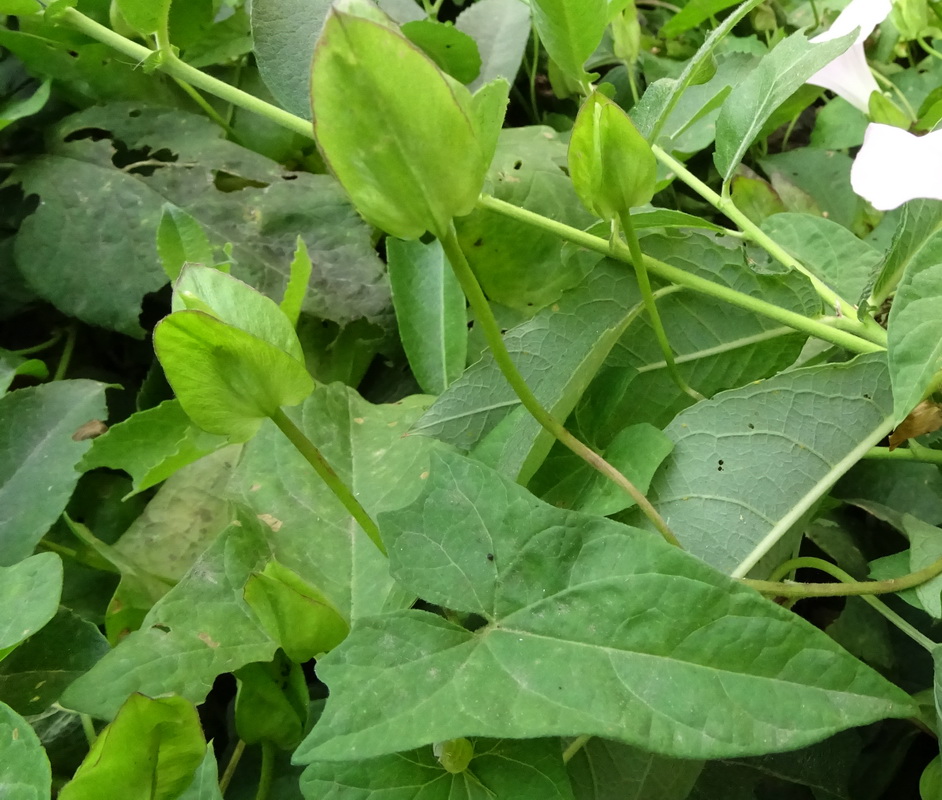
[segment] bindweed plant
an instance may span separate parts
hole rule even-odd
[[[938,623],[942,616],[942,404],[942,162],[934,129],[942,118],[942,30],[931,2],[854,0],[839,13],[834,4],[637,0],[335,0],[55,0],[0,0],[5,173],[0,432],[0,798],[179,798],[505,798],[512,800],[940,797]]]

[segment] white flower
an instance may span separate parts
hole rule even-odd
[[[828,31],[811,39],[812,43],[822,42],[841,37],[859,28],[858,36],[851,47],[811,77],[809,83],[828,89],[846,100],[863,112],[867,114],[871,92],[879,90],[877,84],[870,71],[864,54],[863,43],[879,23],[889,15],[892,7],[891,0],[851,0]]]
[[[855,192],[867,200],[878,210],[891,210],[912,199],[923,198],[942,200],[942,130],[919,136],[889,125],[871,123],[866,130],[864,142],[854,162],[851,172],[851,183]]]

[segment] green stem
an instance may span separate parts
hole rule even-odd
[[[634,501],[642,512],[669,543],[680,546],[678,541],[661,516],[642,493],[625,476],[602,457],[575,437],[547,411],[536,397],[515,365],[504,343],[498,323],[482,290],[460,246],[453,223],[451,223],[445,235],[440,239],[443,249],[468,300],[497,365],[522,404],[534,419],[565,446],[624,490]]]
[[[269,741],[263,741],[261,745],[262,751],[262,756],[258,788],[256,794],[256,800],[268,800],[271,791],[274,775],[275,747],[273,743]]]
[[[228,762],[225,770],[219,781],[219,789],[221,794],[225,793],[234,775],[245,749],[246,745],[245,740],[239,739]]]
[[[562,754],[562,759],[565,764],[569,762],[588,742],[592,737],[589,735],[581,735],[572,741]]]
[[[907,586],[901,584],[917,576],[923,576],[935,568],[937,574],[942,572],[942,560],[918,572],[888,581],[858,582],[848,573],[835,565],[821,559],[812,557],[799,557],[787,561],[778,567],[770,577],[770,581],[777,581],[799,568],[810,568],[822,571],[843,582],[839,584],[817,584],[825,586],[849,587],[883,585],[895,583],[896,587],[886,591],[898,591],[923,582],[935,576],[923,577]],[[853,592],[916,642],[931,652],[938,646],[880,600],[870,594]],[[792,587],[801,584],[778,584]],[[812,586],[816,584],[805,584],[803,586]],[[756,582],[744,581],[751,584]]]
[[[657,159],[666,166],[683,182],[719,211],[737,224],[747,237],[767,251],[770,255],[782,264],[803,274],[810,282],[827,306],[835,311],[841,327],[884,347],[886,346],[886,331],[870,318],[863,322],[857,320],[857,309],[845,300],[787,252],[736,207],[731,198],[718,194],[695,176],[682,164],[655,144],[652,148]]]
[[[77,335],[77,327],[73,324],[68,327],[66,333],[66,340],[55,372],[52,379],[54,381],[63,380],[68,369],[75,346]]]
[[[171,51],[162,51],[162,60],[156,67],[172,76],[235,105],[270,119],[280,125],[309,139],[314,139],[312,123],[226,83],[210,76],[188,65]],[[79,31],[140,62],[153,55],[154,51],[120,35],[100,24],[73,8],[67,8],[56,17]]]
[[[382,541],[377,525],[365,510],[348,487],[339,477],[314,444],[280,408],[270,417],[292,444],[307,461],[336,497],[352,516],[381,552],[386,556],[386,549]]]
[[[833,327],[822,319],[812,319],[706,279],[645,255],[644,262],[649,272],[665,280],[767,317],[796,330],[802,331],[856,353],[880,352],[885,348],[850,332]],[[479,198],[478,206],[544,230],[581,247],[630,263],[630,254],[623,245],[613,250],[609,241],[490,196],[483,195]]]
[[[90,748],[93,746],[97,738],[92,717],[87,714],[79,714],[83,730]]]
[[[210,104],[205,98],[188,83],[180,78],[172,78],[182,90],[202,109],[206,116],[221,128],[231,140],[236,140],[237,136],[231,126]]]
[[[536,77],[539,63],[540,45],[540,40],[535,25],[531,25],[531,35],[532,47],[530,57],[531,62],[528,66],[528,79],[530,100],[533,118],[535,124],[540,124],[540,118],[536,92]]]
[[[829,574],[838,579],[841,583],[798,583],[769,580],[739,579],[745,584],[765,594],[794,598],[857,596],[893,593],[912,588],[928,581],[942,573],[942,558],[922,569],[897,578],[878,581],[857,581],[846,572],[820,559],[810,558],[795,558],[779,568],[778,573],[787,565],[789,571],[802,567],[816,568]]]
[[[919,446],[918,447],[898,448],[891,450],[885,447],[874,447],[862,457],[875,460],[891,460],[908,461],[938,464],[942,465],[942,451]]]
[[[679,373],[673,352],[657,308],[641,249],[631,221],[630,212],[620,214],[618,220],[623,230],[649,320],[664,357],[667,370],[677,386],[696,401],[705,400],[704,396],[690,387]],[[613,230],[612,237],[613,242],[617,241],[617,230]]]
[[[61,330],[57,330],[50,339],[40,344],[18,350],[12,351],[13,354],[22,357],[27,357],[44,351],[54,346],[61,339],[63,334]]]

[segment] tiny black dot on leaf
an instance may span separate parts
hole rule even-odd
[[[486,557],[488,561],[494,561],[495,556],[494,555],[493,553],[488,553]]]

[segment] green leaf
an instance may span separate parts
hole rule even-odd
[[[22,224],[15,240],[18,267],[34,290],[65,313],[92,324],[141,337],[139,318],[142,298],[167,283],[156,248],[157,227],[167,201],[184,210],[200,223],[215,248],[232,242],[233,273],[272,298],[282,299],[288,278],[288,268],[300,233],[317,268],[303,310],[342,325],[364,317],[382,325],[391,321],[389,294],[382,264],[371,242],[371,228],[358,215],[332,176],[284,172],[278,164],[221,138],[224,132],[208,119],[172,108],[153,108],[135,102],[93,107],[62,120],[53,143],[56,154],[42,156],[18,168],[15,174],[27,193],[40,195],[42,203]],[[113,164],[114,153],[126,150],[159,153],[169,166],[121,170]],[[226,191],[220,172],[233,178],[240,191]]]
[[[131,633],[89,671],[70,686],[60,701],[63,706],[106,719],[112,719],[127,696],[136,691],[151,696],[175,693],[194,703],[203,702],[217,676],[256,661],[270,661],[278,645],[260,625],[243,598],[244,587],[252,574],[261,571],[273,555],[265,537],[267,528],[252,515],[241,515],[206,551],[182,580],[156,604],[146,616],[140,630]]]
[[[850,501],[861,499],[872,501],[902,513],[909,513],[933,525],[942,524],[942,475],[936,465],[923,463],[901,462],[880,463],[870,460],[864,460],[856,465],[836,485],[832,494],[836,497]]]
[[[699,25],[719,12],[736,4],[736,0],[691,0],[660,29],[660,35],[667,38],[674,38],[686,31]]]
[[[815,627],[655,536],[605,520],[546,506],[523,489],[471,460],[452,455],[436,461],[424,493],[411,506],[378,518],[394,575],[405,587],[421,591],[427,602],[483,616],[488,623],[474,632],[427,612],[408,610],[359,620],[343,644],[318,662],[318,675],[331,688],[324,714],[294,757],[299,761],[365,758],[468,735],[520,737],[594,735],[618,740],[657,753],[687,758],[717,758],[797,748],[848,727],[914,713],[910,697],[845,652]]]
[[[446,78],[433,62],[406,39],[385,25],[334,10],[329,16],[316,49],[312,73],[312,99],[318,144],[330,166],[364,217],[378,227],[399,238],[416,239],[428,230],[442,237],[453,217],[468,214],[476,203],[492,153],[483,148],[480,134],[470,112],[471,96],[465,88]]]
[[[702,761],[673,759],[646,752],[624,744],[599,738],[591,738],[568,763],[567,767],[576,800],[654,800],[686,800],[704,765]]]
[[[470,85],[480,74],[482,61],[474,39],[451,24],[431,19],[424,19],[406,23],[401,26],[402,33],[436,63],[440,69],[461,83]]]
[[[23,15],[35,13],[43,9],[35,0],[0,0],[0,13],[18,15]]]
[[[934,234],[923,239],[907,261],[894,297],[888,320],[888,358],[893,391],[895,422],[900,423],[934,385],[934,377],[942,365],[942,234]],[[895,245],[888,261],[896,251]]]
[[[656,506],[686,549],[722,571],[744,576],[804,517],[846,471],[893,428],[886,363],[880,355],[870,355],[842,364],[831,364],[785,372],[767,380],[718,395],[681,413],[664,432],[674,440],[674,449],[651,486]]]
[[[559,303],[538,313],[534,318],[508,331],[504,340],[513,360],[542,404],[560,419],[566,417],[634,316],[640,313],[640,296],[633,275],[620,264],[604,261],[599,263],[580,287],[564,295]],[[530,416],[507,416],[519,406],[519,400],[504,379],[491,355],[487,353],[452,384],[413,428],[414,432],[436,437],[464,449],[470,449],[492,431],[500,438],[499,424],[503,425],[503,436],[487,459],[505,473],[526,481],[541,463],[553,441]]]
[[[65,508],[79,477],[75,467],[90,446],[90,441],[74,441],[72,435],[82,424],[95,419],[105,419],[107,414],[104,397],[105,384],[87,380],[73,380],[56,382],[15,391],[0,398],[0,417],[5,421],[0,429],[0,539],[5,544],[0,551],[0,565],[11,565],[27,557]]]
[[[761,227],[774,240],[844,297],[854,300],[860,296],[874,267],[881,259],[881,255],[871,246],[855,236],[845,227],[828,219],[807,214],[778,213],[761,222]]]
[[[532,0],[531,5],[534,25],[542,43],[550,57],[567,76],[581,83],[589,81],[591,77],[584,69],[585,62],[598,46],[608,22],[608,4],[603,0]]]
[[[345,638],[349,631],[349,624],[320,592],[292,571],[273,560],[267,564],[263,571],[252,576],[246,584],[244,592],[245,599],[265,628],[280,643],[283,650],[292,661],[300,664],[331,650]]]
[[[136,693],[128,698],[113,722],[100,733],[74,777],[59,793],[60,800],[91,800],[111,796],[146,797],[155,800],[174,800],[190,785],[205,755],[206,746],[196,709],[187,701],[178,697],[152,699]]]
[[[810,141],[812,147],[823,150],[843,150],[859,146],[863,143],[865,131],[869,123],[867,115],[842,98],[834,97],[828,101],[826,105],[818,111]]]
[[[439,395],[463,373],[467,355],[466,303],[464,295],[437,240],[427,246],[419,241],[407,242],[389,237],[386,241],[388,270],[401,340],[412,370],[424,392]]]
[[[728,181],[749,147],[775,109],[817,71],[847,49],[853,38],[852,34],[836,39],[811,45],[802,32],[796,32],[779,43],[742,82],[738,84],[726,99],[716,124],[716,138],[717,144],[714,161],[724,181]]]
[[[558,447],[552,456],[547,459],[528,486],[530,490],[552,505],[607,517],[635,504],[633,500],[609,479],[569,451]],[[617,434],[602,454],[606,460],[624,474],[642,493],[646,493],[655,472],[674,447],[672,441],[655,427],[644,422],[626,428]]]
[[[180,795],[179,800],[224,800],[219,787],[218,769],[213,749],[208,745],[203,761],[195,773],[193,781],[187,789]]]
[[[48,800],[52,790],[52,779],[49,761],[40,741],[30,724],[0,701],[0,794],[19,800]]]
[[[13,97],[0,107],[0,131],[15,121],[39,112],[45,105],[50,95],[51,82],[47,80],[38,86],[33,94],[28,97]],[[32,6],[36,8],[34,0],[28,0]]]
[[[76,679],[94,666],[110,649],[108,643],[93,623],[83,619],[69,609],[61,608],[51,621],[0,663],[0,696],[17,712],[26,715],[40,714],[60,698],[65,689]]]
[[[154,34],[163,26],[167,24],[171,4],[171,0],[115,0],[115,4],[126,22],[140,34]]]
[[[530,313],[557,300],[563,291],[578,285],[587,272],[575,264],[560,259],[561,244],[558,237],[529,225],[483,209],[477,209],[469,215],[455,221],[460,243],[487,296],[493,301]],[[488,174],[488,191],[497,198],[579,228],[586,228],[593,219],[581,203],[566,172],[566,145],[558,133],[545,126],[501,130],[496,152]]]
[[[445,771],[430,746],[407,753],[354,761],[316,762],[307,767],[301,779],[301,790],[308,800],[366,800],[380,795],[386,800],[454,800],[459,797],[468,800],[492,800],[506,798],[517,800],[573,800],[562,762],[558,739],[504,740],[478,739],[473,742],[474,754],[467,770],[455,774]]]
[[[27,359],[13,352],[0,348],[0,397],[6,392],[15,378],[21,375],[35,377],[42,380],[48,377],[48,370],[44,362],[37,359]]]
[[[310,119],[310,63],[315,45],[332,4],[330,0],[254,0],[251,7],[252,34],[254,42],[254,51],[262,78],[282,107],[296,115]]]
[[[938,754],[925,768],[920,776],[919,787],[920,796],[921,800],[936,800],[942,796],[942,758]]]
[[[348,622],[387,609],[408,606],[414,599],[396,585],[389,574],[387,561],[354,522],[347,511],[322,482],[313,477],[310,466],[272,424],[267,423],[246,447],[230,485],[230,492],[268,524],[276,559],[324,595]],[[425,437],[403,436],[426,408],[430,398],[408,397],[392,405],[371,405],[348,387],[335,384],[320,388],[291,416],[317,447],[371,516],[408,504],[419,492],[427,472],[430,453],[443,449],[441,444]]]
[[[80,469],[86,471],[102,467],[125,470],[133,479],[133,494],[143,491],[165,480],[185,466],[225,446],[228,441],[223,437],[209,434],[195,426],[183,410],[178,400],[167,400],[156,406],[133,414],[122,422],[109,428],[107,432],[93,440],[91,448],[80,463]]]
[[[299,235],[295,253],[290,266],[290,277],[280,306],[281,310],[292,326],[296,328],[310,280],[313,266],[304,241]]]
[[[266,664],[249,664],[234,673],[239,684],[234,707],[234,722],[239,738],[249,744],[269,742],[284,750],[293,750],[301,740],[306,722],[310,699],[305,677],[300,665],[292,662],[280,651],[273,662]]]
[[[634,207],[645,205],[652,199],[655,190],[657,163],[652,150],[623,110],[603,94],[595,90],[586,100],[577,115],[571,135],[568,156],[569,172],[575,188],[585,206],[597,216],[609,221],[614,220]]]
[[[62,562],[56,554],[46,552],[34,555],[8,567],[0,566],[0,661],[4,653],[38,631],[55,615],[61,594],[63,577]]]
[[[529,10],[521,0],[481,0],[463,9],[455,21],[455,27],[475,40],[481,60],[480,74],[468,85],[473,92],[496,78],[503,78],[512,85],[519,71],[531,30]]]
[[[178,311],[161,321],[154,332],[154,346],[169,381],[188,416],[206,432],[228,436],[232,442],[245,441],[254,435],[262,421],[283,406],[299,404],[315,387],[302,362],[283,350],[239,328],[228,325],[201,311]]]
[[[214,261],[213,249],[204,231],[197,220],[183,210],[168,203],[164,205],[157,231],[157,249],[164,271],[172,281],[176,281],[185,264],[190,263],[212,266]]]

